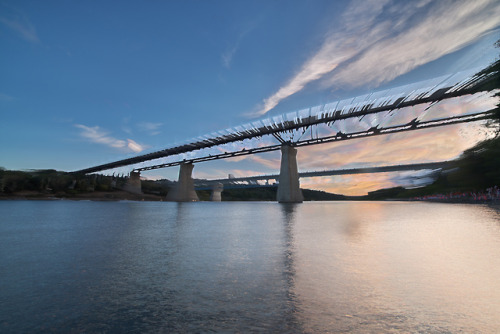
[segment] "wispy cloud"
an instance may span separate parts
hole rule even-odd
[[[145,148],[145,147],[139,144],[131,139],[127,139],[127,147],[134,152],[138,153],[144,150]]]
[[[265,158],[261,156],[257,155],[249,155],[249,160],[262,165],[268,168],[276,170],[279,170],[281,162],[279,158],[267,157]]]
[[[371,191],[398,186],[398,184],[392,181],[390,175],[392,173],[381,173],[379,174],[369,174],[347,175],[328,177],[321,177],[301,179],[301,188],[321,190],[333,193],[354,196],[364,195]]]
[[[0,93],[0,101],[12,101],[16,99],[12,96],[2,93]]]
[[[332,73],[323,83],[327,86],[344,85],[355,86],[368,83],[375,86],[393,79],[421,65],[425,64],[464,47],[500,24],[500,5],[497,1],[483,0],[475,1],[439,1],[428,6],[428,14],[420,20],[414,23],[405,19],[408,5],[394,8],[396,20],[395,26],[410,26],[401,32],[381,40],[377,43],[365,49],[356,60]],[[414,7],[409,10],[416,12],[422,8]]]
[[[7,27],[12,30],[25,40],[32,43],[40,43],[40,40],[37,34],[35,26],[31,23],[27,16],[21,11],[9,6],[2,4],[2,13],[0,17],[0,22]]]
[[[252,22],[249,23],[245,28],[238,36],[236,40],[232,45],[227,48],[225,52],[221,55],[222,64],[228,69],[230,69],[234,57],[236,53],[239,48],[242,41],[252,30],[254,30],[260,20],[260,18],[258,18]]]
[[[121,140],[108,136],[107,132],[103,131],[99,126],[89,127],[81,124],[77,124],[74,126],[82,130],[80,134],[83,137],[89,140],[94,143],[103,144],[110,147],[117,148],[124,148],[127,144],[126,140]]]
[[[480,140],[484,139],[487,134],[467,124],[449,126],[445,128],[435,128],[416,131],[412,133],[401,133],[354,140],[347,142],[312,146],[305,150],[299,150],[298,155],[300,170],[336,169],[341,168],[349,168],[365,166],[386,165],[441,161],[457,158],[464,150],[472,146]]]
[[[235,44],[229,49],[224,52],[221,56],[223,65],[228,69],[231,67],[231,64],[233,57],[237,50],[239,46],[240,41],[240,37]]]
[[[427,0],[404,2],[385,0],[354,0],[342,16],[341,28],[327,34],[324,42],[317,52],[311,56],[291,79],[259,105],[253,116],[262,116],[275,107],[284,99],[300,91],[310,82],[322,79],[323,88],[368,85],[375,86],[393,79],[421,65],[464,47],[500,24],[500,6],[496,0],[459,1],[447,0]]]
[[[103,130],[98,126],[91,127],[79,124],[75,124],[75,127],[81,129],[80,136],[90,141],[90,142],[100,144],[113,148],[131,151],[137,153],[142,151],[146,148],[144,146],[139,144],[131,139],[122,140],[109,136],[107,132]]]
[[[163,123],[146,122],[142,122],[138,124],[138,126],[141,131],[149,133],[151,135],[157,135],[161,133],[159,130],[163,124]]]

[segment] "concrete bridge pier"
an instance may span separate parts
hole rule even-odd
[[[136,194],[142,194],[141,182],[140,177],[140,172],[136,171],[131,171],[127,180],[125,184],[122,189],[128,192]]]
[[[303,202],[303,196],[300,187],[299,177],[296,158],[297,150],[289,145],[285,144],[281,146],[281,152],[282,154],[278,188],[277,195],[277,201],[281,203],[299,203]]]
[[[212,184],[211,190],[210,201],[219,202],[221,201],[221,194],[223,190],[223,184],[221,183],[217,183],[213,185]]]
[[[179,178],[177,183],[168,193],[166,197],[167,201],[186,202],[198,201],[199,199],[195,191],[194,186],[194,182],[192,178],[192,171],[195,166],[191,163],[184,163],[180,165]]]

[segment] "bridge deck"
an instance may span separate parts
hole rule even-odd
[[[299,173],[299,178],[342,175],[389,172],[431,169],[450,168],[455,165],[455,161],[445,161],[441,162],[423,163],[372,167],[329,170],[322,171],[304,172]],[[207,180],[195,180],[195,184],[197,187],[208,186],[212,184],[219,183],[228,184],[238,182],[251,182],[258,181],[279,180],[279,174],[272,174],[270,175],[264,175],[244,177]]]
[[[474,93],[482,89],[485,83],[493,79],[499,73],[474,75],[478,70],[470,70],[417,83],[378,92],[336,102],[326,104],[282,115],[258,120],[254,122],[221,131],[214,132],[209,135],[192,140],[184,144],[158,151],[92,167],[76,171],[76,173],[90,173],[139,163],[220,145],[268,135],[274,135],[304,128],[319,124],[330,124],[336,121],[356,117],[361,117],[370,114],[399,109],[425,103],[434,103],[441,100]],[[259,149],[247,150],[248,154],[259,153]],[[311,142],[306,144],[316,144],[321,142]],[[158,168],[168,167],[166,165],[162,165]],[[146,170],[149,168],[143,168],[135,170]],[[226,158],[226,156],[219,156],[218,158]],[[267,151],[277,149],[273,147]]]

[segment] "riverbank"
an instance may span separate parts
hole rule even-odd
[[[122,200],[139,201],[161,201],[166,200],[162,196],[151,194],[134,194],[123,191],[112,191],[108,192],[102,191],[75,194],[61,193],[44,193],[33,191],[22,191],[9,194],[0,193],[0,200],[82,200],[105,201],[118,201]]]
[[[480,191],[458,191],[420,195],[409,196],[409,194],[416,191],[426,193],[425,188],[408,190],[401,187],[382,189],[371,192],[363,196],[347,196],[307,189],[302,189],[304,201],[419,201],[449,203],[468,203],[475,204],[500,202],[500,187],[494,186]],[[159,191],[153,192],[146,190],[140,195],[117,189],[109,190],[80,191],[72,190],[61,191],[47,190],[43,191],[29,190],[22,190],[0,194],[0,200],[81,200],[104,201],[118,201],[122,200],[137,201],[165,201],[167,191]],[[225,189],[222,194],[222,201],[265,201],[276,202],[277,186],[272,187],[264,187],[233,189]],[[210,201],[210,190],[199,190],[197,193],[200,201]]]
[[[165,201],[165,196],[161,196],[152,194],[134,194],[123,191],[118,191],[106,192],[100,191],[85,193],[74,195],[62,193],[61,194],[43,193],[32,191],[25,191],[12,194],[4,194],[0,193],[0,200],[8,201],[11,200],[43,200],[47,201],[54,200],[91,201],[120,201],[124,200],[131,201]],[[397,198],[371,199],[363,196],[353,198],[331,199],[327,201],[387,201],[410,202],[420,201],[425,202],[447,203],[458,204],[500,204],[500,199],[489,199],[467,197],[457,198],[436,197],[432,196],[419,198]],[[222,200],[227,202],[234,201],[276,201],[273,199],[263,199],[259,200],[255,199],[233,199],[231,200]],[[206,201],[208,200],[200,198],[200,201]],[[306,202],[311,201],[306,199]]]
[[[142,194],[135,194],[116,189],[109,191],[100,191],[76,192],[60,191],[56,192],[50,191],[45,192],[28,190],[6,193],[0,193],[0,200],[59,200],[63,199],[70,200],[84,200],[107,201],[127,200],[136,201],[165,201],[167,195],[160,193],[157,194],[146,192]],[[277,187],[261,187],[259,188],[226,189],[222,194],[222,201],[276,201],[276,197]],[[345,196],[307,189],[302,189],[305,201],[321,201],[344,200],[358,200],[361,198],[349,198]],[[200,201],[209,201],[210,195],[210,190],[201,190],[197,192]]]

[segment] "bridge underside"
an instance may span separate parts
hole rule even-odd
[[[277,201],[281,203],[299,203],[303,201],[303,197],[300,187],[296,156],[298,150],[288,145],[282,145],[282,156],[280,173],[277,196]],[[194,187],[194,181],[192,177],[192,171],[195,166],[191,163],[184,163],[180,165],[178,183],[167,193],[167,201],[186,202],[191,202],[199,200]],[[223,184],[219,182],[213,182],[211,186],[212,192],[210,198],[211,201],[221,201],[221,194],[223,190]],[[135,174],[130,174],[135,176],[140,173],[135,171]]]
[[[379,126],[360,131],[345,132],[339,131],[332,135],[322,136],[288,142],[283,141],[278,144],[274,144],[252,148],[248,148],[216,154],[201,154],[201,156],[189,159],[182,157],[174,161],[134,168],[135,171],[146,171],[176,166],[180,165],[187,162],[192,163],[197,163],[216,160],[227,159],[253,154],[276,151],[280,150],[283,144],[299,147],[319,144],[336,142],[382,135],[398,133],[449,125],[487,120],[491,117],[491,110],[479,113],[453,116],[425,121],[419,121],[413,120],[407,123],[398,125],[381,127]]]
[[[430,104],[427,109],[443,100],[485,91],[490,82],[498,79],[498,72],[488,73],[487,71],[476,75],[475,72],[462,72],[388,90],[364,95],[353,98],[326,104],[282,115],[261,119],[251,123],[212,133],[206,136],[195,139],[187,143],[155,152],[76,171],[75,173],[91,173],[126,166],[136,165],[143,162],[175,156],[227,144],[265,136],[274,136],[283,144],[280,138],[290,132],[303,133],[320,124],[334,125],[343,120],[356,119],[362,120],[367,116],[384,112],[394,112],[403,108],[424,104]],[[302,140],[295,140],[291,142],[292,146],[300,146],[316,144],[333,141],[351,139],[366,136],[397,132],[428,127],[445,125],[476,120],[487,117],[487,113],[479,113],[472,115],[455,116],[423,122],[417,118],[408,124],[384,127],[380,123],[362,131],[338,131],[332,136],[324,136]],[[239,155],[234,151],[214,156],[208,155],[193,159],[186,159],[192,163],[233,157]],[[281,145],[271,145],[264,148],[258,147],[243,151],[247,154],[251,154],[280,149]],[[131,169],[140,171],[171,166],[172,164],[157,164],[153,166],[135,166]],[[181,164],[177,160],[174,164]]]
[[[343,169],[329,170],[309,172],[298,172],[299,178],[316,177],[327,176],[344,175],[381,173],[401,171],[412,171],[428,169],[429,170],[453,168],[457,164],[453,161],[445,161],[441,162],[422,163],[398,165],[370,167]],[[257,181],[267,181],[274,180],[278,181],[280,176],[279,174],[272,174],[268,175],[263,175],[244,177],[207,180],[196,180],[195,185],[196,189],[203,188],[210,188],[213,184],[234,185],[238,185],[246,183],[257,183]]]
[[[169,192],[168,199],[176,201],[197,201],[192,175],[193,163],[223,159],[258,153],[282,150],[282,157],[279,181],[278,202],[302,202],[299,184],[299,177],[296,159],[296,148],[306,146],[416,130],[489,119],[493,116],[492,110],[469,114],[438,116],[431,112],[443,100],[471,95],[470,99],[494,96],[488,83],[498,79],[498,72],[484,71],[476,75],[459,73],[385,91],[365,95],[256,121],[252,123],[221,131],[196,139],[184,144],[147,154],[81,170],[74,173],[90,173],[127,166],[137,173],[144,171],[180,165],[179,179],[176,188]],[[409,119],[413,106],[423,105],[419,109],[418,114]],[[273,140],[258,142],[248,140],[262,137]],[[236,148],[230,143],[243,142],[245,146]],[[232,145],[228,150],[226,144]],[[393,117],[398,122],[394,124]]]

